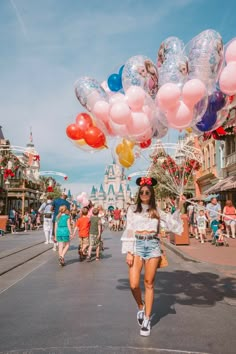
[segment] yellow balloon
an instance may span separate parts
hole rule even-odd
[[[84,139],[78,139],[80,140],[76,140],[75,143],[74,141],[75,145],[82,146],[87,145],[87,144]]]
[[[121,152],[119,155],[119,162],[123,167],[128,168],[132,166],[134,162],[135,158],[132,150],[130,149],[126,149],[126,150]]]
[[[133,148],[135,144],[135,143],[131,141],[124,138],[123,140],[123,144],[131,148]]]
[[[185,129],[188,133],[192,133],[192,128],[187,128]]]
[[[124,145],[120,143],[120,145],[119,143],[116,147],[116,151],[115,149],[117,155],[118,155],[125,149]]]

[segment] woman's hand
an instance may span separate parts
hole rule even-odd
[[[129,267],[132,267],[134,260],[134,255],[129,252],[128,251],[126,258],[126,262]]]

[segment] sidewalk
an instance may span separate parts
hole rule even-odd
[[[229,238],[227,240],[229,244],[229,247],[221,246],[216,247],[210,243],[212,242],[206,242],[202,244],[194,238],[190,238],[190,245],[175,245],[169,242],[168,237],[164,241],[166,247],[170,249],[184,259],[188,261],[193,261],[197,262],[210,263],[217,265],[226,266],[236,267],[236,239]]]

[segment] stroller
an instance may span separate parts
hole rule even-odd
[[[223,223],[216,220],[213,220],[210,226],[213,232],[213,234],[212,245],[219,246],[224,246],[229,247],[229,246],[226,235],[223,232],[223,239],[221,240],[219,240],[219,235],[217,233],[220,224],[222,225]]]

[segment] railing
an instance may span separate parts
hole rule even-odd
[[[231,154],[227,156],[226,156],[225,160],[226,164],[225,163],[226,167],[227,167],[231,165],[236,164],[236,152],[235,152]]]

